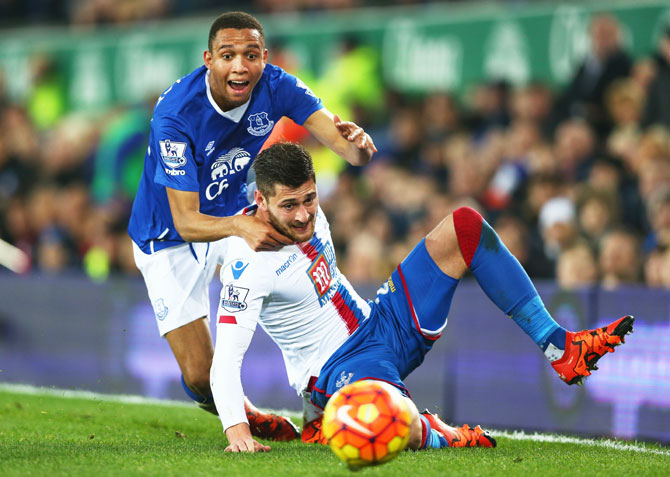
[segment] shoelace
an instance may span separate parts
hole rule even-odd
[[[613,345],[620,343],[622,339],[618,336],[609,334],[601,328],[592,331],[590,330],[585,330],[575,334],[574,341],[584,341],[590,349],[590,351],[602,355],[607,352],[613,352],[614,348]]]
[[[465,424],[459,428],[455,428],[457,432],[457,437],[455,437],[451,440],[450,445],[453,443],[456,444],[455,447],[473,447],[477,445],[480,437],[483,433],[482,427],[477,426],[473,429],[470,428],[468,424]]]

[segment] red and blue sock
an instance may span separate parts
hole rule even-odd
[[[420,449],[441,448],[450,446],[447,439],[440,433],[432,428],[429,422],[426,417],[420,414],[420,418],[422,425],[422,440],[421,444]]]
[[[566,330],[558,325],[548,312],[526,272],[516,258],[509,252],[496,233],[477,211],[468,207],[461,207],[453,213],[454,225],[460,248],[465,261],[482,289],[491,300],[526,332],[544,352],[550,344],[561,350],[565,349]]]

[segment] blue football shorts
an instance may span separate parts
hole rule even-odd
[[[447,316],[458,280],[443,273],[427,252],[424,239],[417,245],[380,288],[375,299],[371,304],[370,316],[359,328],[324,364],[311,390],[311,400],[317,406],[323,408],[332,394],[345,385],[362,379],[373,379],[386,382],[398,388],[406,397],[410,395],[402,380],[422,363],[425,355],[440,336],[447,323]]]

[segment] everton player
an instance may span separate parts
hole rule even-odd
[[[276,231],[273,227],[257,217],[233,214],[247,204],[247,174],[252,161],[280,118],[286,116],[303,125],[319,140],[353,165],[365,165],[377,151],[371,139],[357,124],[342,121],[324,108],[321,102],[301,80],[268,63],[263,27],[253,16],[235,12],[220,15],[211,26],[208,47],[204,54],[204,65],[174,83],[158,99],[153,114],[150,137],[140,184],[133,206],[128,231],[133,241],[136,264],[144,277],[161,336],[166,338],[180,367],[185,392],[205,409],[216,412],[209,385],[209,376],[213,347],[208,325],[209,306],[208,287],[220,258],[219,239],[234,235],[242,238],[252,251],[270,250],[293,243],[292,239]],[[297,437],[297,430],[286,419],[272,415],[262,415],[247,401],[247,412],[255,435],[283,440]]]
[[[451,301],[459,280],[469,268],[490,299],[519,325],[541,349],[561,379],[572,385],[590,374],[599,358],[624,341],[624,336],[632,330],[633,318],[626,316],[605,327],[572,333],[559,326],[550,316],[520,263],[512,256],[492,229],[474,209],[461,207],[448,216],[417,245],[380,289],[374,302],[363,301],[338,269],[327,220],[319,207],[311,158],[301,146],[279,143],[263,151],[254,162],[257,184],[255,217],[271,225],[295,243],[272,252],[255,252],[244,239],[233,237],[225,240],[225,261],[220,271],[223,288],[218,312],[217,339],[211,375],[211,386],[220,418],[229,442],[228,451],[252,452],[269,450],[251,437],[244,410],[240,366],[258,323],[282,349],[290,384],[319,409],[323,409],[330,396],[346,384],[363,379],[378,379],[394,385],[403,395],[409,396],[402,380],[419,365],[445,328]],[[410,432],[409,448],[495,446],[495,440],[479,427],[451,427],[429,412],[420,413],[407,397],[414,414]],[[319,415],[303,428],[303,441],[321,442]]]

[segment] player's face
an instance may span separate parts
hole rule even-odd
[[[281,185],[275,185],[275,195],[266,200],[266,204],[270,221],[278,231],[298,243],[309,241],[314,234],[316,213],[318,206],[318,199],[316,185],[312,179],[297,188],[291,188]]]
[[[260,33],[254,29],[241,29],[228,28],[219,30],[212,44],[212,51],[204,51],[205,64],[210,72],[209,82],[212,95],[216,102],[223,111],[228,111],[245,103],[249,99],[254,87],[262,75],[267,59],[268,53],[264,46]]]

